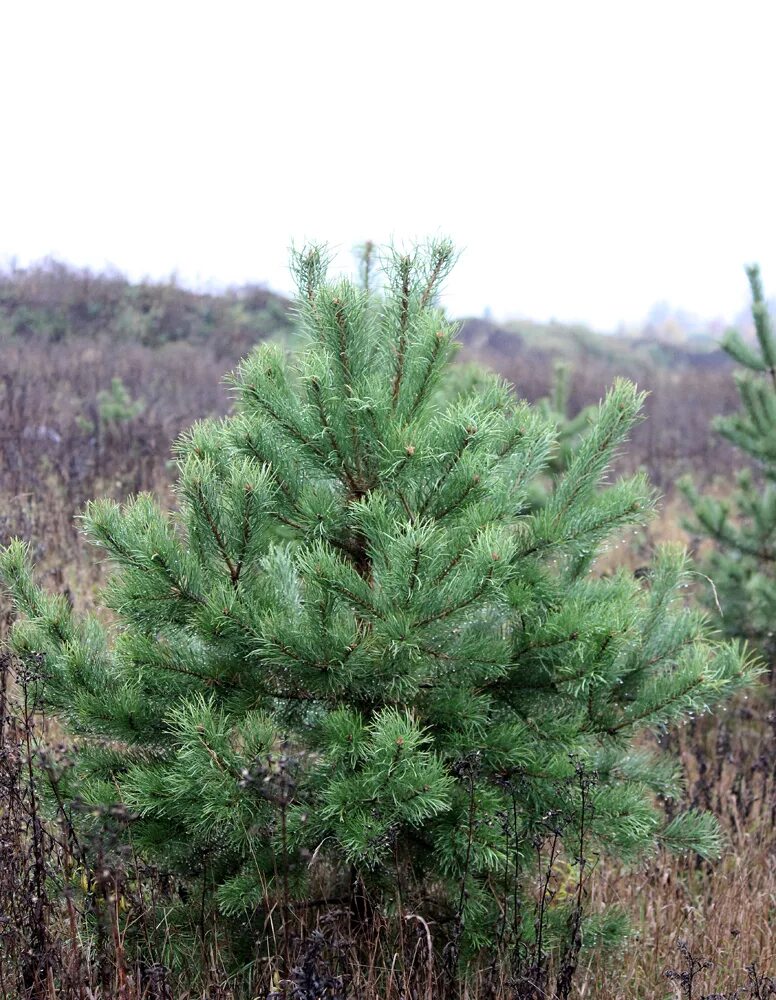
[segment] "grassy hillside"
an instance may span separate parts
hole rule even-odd
[[[153,347],[179,341],[201,344],[206,343],[225,356],[241,355],[258,341],[290,329],[289,302],[260,286],[249,286],[215,295],[189,291],[172,281],[161,283],[132,283],[120,275],[100,274],[76,270],[54,260],[0,274],[0,337],[37,337],[56,342],[76,336],[91,338],[107,337],[114,343],[136,343]]]
[[[483,354],[505,358],[527,352],[538,351],[565,358],[573,364],[584,364],[596,361],[618,366],[621,370],[678,367],[685,369],[729,369],[729,361],[711,336],[688,337],[681,341],[663,339],[648,332],[628,334],[602,334],[580,324],[542,323],[529,320],[514,320],[499,326],[482,319],[463,319],[461,340],[471,349]]]

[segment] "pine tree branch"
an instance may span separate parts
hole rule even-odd
[[[403,492],[399,489],[397,489],[397,495],[411,524],[414,524],[416,519]]]
[[[248,432],[242,440],[243,440],[249,452],[262,466],[266,468],[271,476],[273,481],[279,488],[291,505],[295,507],[294,497],[288,485],[276,472],[273,462],[269,459],[261,452]]]
[[[420,299],[420,306],[421,310],[426,308],[433,294],[446,260],[442,254],[438,254],[434,265]]]
[[[223,537],[217,524],[214,519],[207,503],[201,483],[197,482],[195,486],[196,494],[201,507],[202,512],[208,525],[218,548],[226,564],[230,574],[231,582],[235,588],[238,584],[239,572],[236,565],[232,560],[229,554]]]
[[[475,603],[485,594],[492,579],[492,571],[489,570],[480,588],[466,599],[457,604],[449,607],[415,622],[415,627],[422,628],[437,621],[443,620]]]
[[[301,654],[298,653],[277,636],[274,635],[264,640],[276,647],[282,654],[297,663],[312,670],[322,673],[329,673],[332,665],[327,662],[315,660],[311,660]]]
[[[337,593],[348,601],[363,609],[370,615],[382,619],[383,617],[382,613],[372,604],[351,591],[345,586],[334,581],[330,581],[329,586]]]
[[[204,607],[208,603],[202,596],[191,591],[176,577],[164,558],[160,553],[155,553],[152,559],[165,570],[165,574],[173,587],[173,598],[178,596]]]
[[[120,556],[122,560],[132,567],[141,570],[145,570],[148,565],[131,552],[131,550],[117,539],[104,525],[100,525],[96,532],[98,539],[104,543],[107,542],[107,546]]]
[[[408,590],[410,597],[418,581],[418,573],[422,552],[421,546],[416,543],[413,552],[413,564],[409,574],[408,585]]]
[[[649,718],[658,714],[695,690],[703,687],[707,679],[702,675],[695,678],[679,691],[673,693],[663,701],[646,709],[641,713],[623,720],[616,725],[608,727],[602,731],[609,735],[613,736],[621,731],[635,726]],[[595,724],[597,720],[591,719],[591,723]]]
[[[431,582],[431,586],[432,588],[436,587],[444,581],[450,573],[457,567],[464,555],[469,545],[467,545],[459,551],[447,565]]]
[[[520,648],[515,654],[514,662],[517,663],[524,654],[541,649],[549,649],[570,642],[580,639],[578,631],[574,631],[569,634],[560,636],[550,639],[534,642]]]
[[[343,388],[348,399],[353,397],[353,381],[347,345],[347,319],[340,299],[336,297],[333,301],[335,309],[335,318],[338,334],[339,357],[343,373]],[[352,450],[357,474],[362,475],[359,438],[357,429],[354,423],[349,419]],[[350,419],[351,411],[349,406],[346,411]]]
[[[223,761],[218,754],[209,744],[205,738],[204,731],[204,727],[198,725],[196,728],[197,740],[213,762],[222,774],[238,782],[241,777],[241,773]]]
[[[278,513],[275,516],[279,522],[304,534],[308,531],[305,526],[293,521],[287,517]]]
[[[727,523],[717,526],[700,517],[696,512],[705,533],[716,542],[738,549],[743,553],[764,562],[776,562],[776,550],[765,547],[764,543],[758,542],[751,543],[741,532],[734,532]]]
[[[407,414],[406,419],[408,423],[414,419],[415,415],[420,407],[426,399],[431,385],[431,376],[440,353],[444,342],[445,336],[444,332],[440,330],[436,333],[432,347],[432,351],[426,365],[426,369],[424,373],[423,379],[413,402]]]
[[[464,505],[468,497],[476,488],[479,485],[480,479],[479,475],[474,475],[466,486],[464,492],[440,511],[435,511],[433,514],[434,520],[438,523],[444,520],[448,515]]]
[[[418,649],[433,658],[443,662],[471,664],[486,666],[504,667],[505,663],[501,660],[493,660],[471,655],[461,656],[446,653],[418,643]],[[428,687],[432,688],[437,686],[429,683],[420,687]],[[485,690],[489,685],[484,685],[478,690]]]
[[[525,435],[524,430],[518,427],[513,426],[507,439],[498,450],[496,454],[498,462],[503,461],[510,456],[515,447],[523,442]]]
[[[303,433],[290,421],[284,418],[270,405],[269,401],[262,397],[255,386],[249,386],[246,391],[258,406],[262,410],[281,428],[294,440],[315,457],[319,459],[323,458],[322,452],[315,442],[305,437]]]
[[[347,486],[355,497],[360,491],[357,483],[349,469],[348,462],[337,441],[324,407],[320,383],[317,378],[313,378],[310,382],[319,416],[324,431],[328,437],[331,447],[337,456]]]
[[[697,641],[697,635],[690,635],[685,638],[662,653],[654,655],[639,669],[653,667],[669,658],[678,654],[681,649],[694,646]]]
[[[407,331],[409,315],[410,282],[411,274],[411,258],[403,256],[400,264],[402,281],[401,290],[399,326],[399,337],[396,366],[391,396],[392,400],[392,409],[396,411],[403,374],[407,342]]]
[[[514,554],[513,559],[517,560],[541,553],[554,547],[559,547],[599,533],[603,530],[608,528],[612,530],[627,518],[634,516],[642,511],[641,505],[635,501],[627,509],[617,511],[614,515],[605,516],[594,522],[585,524],[576,530],[569,531],[561,537],[555,539],[547,538],[539,538],[528,548]]]
[[[133,660],[133,665],[137,667],[155,671],[159,669],[177,674],[194,678],[200,681],[207,687],[221,687],[233,690],[239,690],[241,686],[236,682],[206,674],[202,674],[196,671],[178,665],[174,665],[166,661],[158,661],[151,663],[146,663],[139,661]]]
[[[339,360],[342,367],[343,377],[343,387],[349,396],[352,396],[352,374],[350,366],[350,360],[347,345],[347,318],[343,309],[341,299],[336,296],[332,301],[334,306],[335,322],[337,327],[338,337]]]
[[[260,693],[267,697],[274,698],[280,701],[292,701],[322,705],[336,706],[339,702],[336,698],[302,691],[275,691],[268,689],[262,689]]]
[[[571,488],[565,501],[557,510],[554,515],[554,524],[557,526],[586,486],[584,477],[580,476]],[[622,419],[618,419],[612,426],[607,434],[603,436],[590,460],[590,464],[594,466],[596,457],[601,458],[610,450],[621,429]],[[624,412],[622,404],[620,408]]]
[[[155,552],[151,557],[151,562],[163,570],[174,591],[171,599],[180,597],[202,606],[207,603],[202,596],[191,591],[176,577],[161,553]],[[137,558],[110,533],[102,526],[98,537],[108,541],[109,545],[132,567],[142,571],[147,571],[148,564]],[[162,599],[158,595],[155,599]]]
[[[451,454],[449,461],[445,463],[442,471],[427,494],[420,506],[417,516],[422,517],[433,499],[438,496],[448,478],[461,459],[465,451],[469,446],[476,433],[476,427],[466,427],[465,435],[459,443],[457,450]]]
[[[250,521],[251,507],[255,499],[255,492],[252,486],[246,484],[244,491],[244,502],[241,532],[241,541],[240,552],[235,565],[235,572],[232,578],[236,589],[239,580],[250,541]]]

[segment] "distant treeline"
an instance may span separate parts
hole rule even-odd
[[[115,342],[133,342],[152,347],[178,341],[197,343],[207,342],[221,355],[232,357],[246,353],[256,342],[290,328],[289,302],[258,284],[216,294],[196,292],[183,288],[174,281],[133,283],[119,274],[97,274],[48,259],[25,268],[15,267],[0,273],[0,337],[38,337],[55,342],[75,336],[90,338],[106,337]]]

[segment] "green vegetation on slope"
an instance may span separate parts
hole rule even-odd
[[[289,302],[258,285],[214,294],[189,291],[172,281],[164,283],[132,283],[120,275],[96,274],[49,260],[25,269],[14,269],[0,274],[0,337],[38,337],[58,341],[74,336],[94,337],[105,336],[116,342],[137,342],[151,347],[177,341],[219,343],[222,354],[244,353],[260,340],[290,331]]]

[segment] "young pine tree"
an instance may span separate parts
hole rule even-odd
[[[639,414],[642,397],[628,381],[614,384],[540,509],[529,506],[532,487],[553,463],[556,421],[515,398],[507,384],[492,375],[449,403],[438,393],[453,347],[454,331],[436,301],[454,258],[450,244],[441,242],[407,253],[388,253],[382,290],[327,279],[324,251],[312,248],[294,257],[305,349],[289,360],[277,347],[261,346],[234,374],[235,410],[226,420],[198,423],[178,444],[178,508],[166,513],[146,494],[123,505],[97,500],[86,509],[85,529],[115,567],[104,597],[111,623],[75,615],[65,599],[45,593],[34,581],[24,545],[16,541],[2,555],[1,570],[21,614],[10,639],[18,657],[45,656],[47,699],[80,741],[73,793],[96,806],[121,800],[132,814],[131,843],[142,855],[214,889],[221,911],[241,918],[314,895],[350,896],[355,913],[419,914],[458,947],[513,946],[531,934],[532,874],[546,844],[582,877],[591,850],[631,857],[658,845],[710,855],[718,846],[709,818],[694,813],[666,821],[654,798],[676,789],[675,770],[633,740],[726,698],[751,672],[741,649],[705,637],[702,616],[680,600],[686,557],[673,547],[661,550],[647,581],[623,571],[603,578],[590,569],[603,542],[652,516],[653,494],[642,476],[606,485],[607,470]],[[569,915],[571,936],[578,940],[573,905],[556,892],[552,912]]]
[[[706,568],[716,587],[723,626],[727,634],[749,638],[761,647],[771,670],[776,666],[776,469],[776,340],[764,296],[759,269],[754,265],[746,270],[752,291],[752,307],[757,343],[751,346],[734,330],[723,339],[723,348],[743,369],[735,375],[741,401],[741,409],[730,416],[718,418],[715,424],[717,430],[748,456],[752,463],[738,475],[737,488],[730,497],[720,500],[700,495],[690,482],[684,483],[684,489],[693,506],[693,518],[687,527],[716,543]]]

